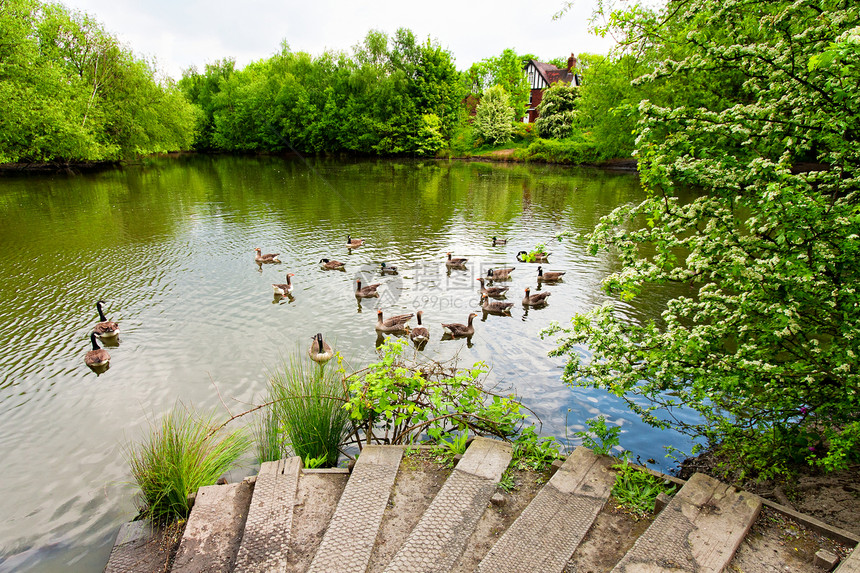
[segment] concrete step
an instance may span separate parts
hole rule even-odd
[[[274,462],[263,463],[257,477],[249,510],[234,569],[237,573],[254,572],[282,571],[286,569],[291,536],[294,504],[302,462],[300,457],[292,457]]]
[[[609,497],[615,478],[615,473],[611,470],[612,458],[597,455],[583,447],[578,447],[532,501],[520,516],[502,536],[479,565],[478,572],[518,573],[524,571],[561,572]]]
[[[330,469],[306,469],[302,471],[299,481],[293,520],[293,527],[288,556],[288,565],[286,570],[291,573],[304,573],[309,567],[338,504],[349,478],[349,472],[344,468],[334,468]]]
[[[693,572],[697,573],[720,572],[728,565],[741,542],[758,515],[761,505],[758,497],[743,491],[739,491],[708,476],[697,473],[690,478],[612,571],[618,573]]]
[[[370,445],[364,447],[340,499],[334,514],[308,571],[316,573],[347,572],[366,571],[385,509],[388,503],[403,452],[403,447]]]
[[[239,483],[201,487],[197,493],[194,505],[186,525],[171,571],[175,573],[228,573],[233,570],[250,503],[253,488],[250,481],[244,480]]]
[[[511,448],[510,444],[484,438],[476,438],[410,534],[406,541],[385,569],[386,573],[448,572],[463,551],[467,541],[495,491],[496,485],[511,460]]]
[[[169,555],[161,541],[161,531],[151,525],[148,521],[141,520],[124,523],[120,528],[103,573],[151,573],[155,571],[163,571],[169,560]]]

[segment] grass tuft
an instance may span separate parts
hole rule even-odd
[[[341,372],[330,367],[325,367],[299,357],[293,357],[270,378],[269,399],[274,402],[272,406],[273,421],[269,431],[277,432],[277,436],[268,440],[279,444],[279,451],[289,448],[304,460],[313,460],[322,467],[333,467],[337,465],[340,445],[351,430],[349,412],[344,408],[347,398]]]
[[[154,426],[150,435],[141,442],[129,445],[128,458],[133,477],[141,491],[140,508],[142,516],[156,523],[167,523],[186,518],[190,510],[188,496],[200,487],[215,484],[219,477],[234,467],[237,460],[250,447],[250,441],[241,430],[230,432],[212,432],[217,427],[212,416],[198,417],[182,408],[176,408],[162,419],[160,427]]]

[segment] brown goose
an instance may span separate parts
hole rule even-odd
[[[281,261],[277,258],[280,253],[268,254],[261,254],[261,248],[255,248],[256,255],[255,256],[255,261],[258,263],[280,263]]]
[[[543,272],[542,266],[538,266],[538,282],[555,282],[561,280],[563,276],[567,272],[557,272],[551,271]]]
[[[516,268],[512,267],[510,268],[488,269],[486,277],[495,280],[499,280],[506,279],[510,278],[510,273]]]
[[[96,305],[101,322],[97,323],[92,331],[99,337],[102,338],[108,338],[115,337],[119,334],[120,330],[118,323],[112,321],[108,321],[103,313],[102,306],[106,302],[99,300]]]
[[[410,314],[397,315],[384,320],[382,310],[378,310],[377,313],[378,318],[376,326],[376,330],[379,332],[393,333],[391,332],[404,332],[407,328],[407,322],[414,316],[411,312]]]
[[[470,313],[468,316],[468,325],[458,324],[460,323],[442,324],[443,329],[453,337],[462,337],[464,336],[469,337],[474,334],[473,319],[478,315],[475,313]]]
[[[318,333],[312,337],[312,342],[308,350],[308,354],[312,360],[318,363],[323,364],[329,361],[333,356],[333,349],[328,343],[323,341],[322,333]]]
[[[527,287],[525,290],[525,296],[523,299],[522,304],[525,306],[538,306],[546,304],[546,298],[550,296],[552,292],[541,292],[530,296],[530,289]]]
[[[354,248],[359,247],[363,245],[364,241],[363,239],[352,239],[350,235],[348,233],[347,240],[347,247],[350,248]]]
[[[499,298],[503,297],[510,287],[504,286],[506,287],[485,287],[484,278],[480,276],[480,278],[475,279],[481,283],[480,292],[494,298]]]
[[[290,295],[293,288],[291,281],[291,277],[296,276],[292,273],[286,273],[286,283],[276,284],[272,284],[274,290],[274,294],[282,296]]]
[[[382,285],[379,283],[368,285],[364,287],[361,286],[361,280],[357,278],[356,285],[355,298],[365,298],[378,297],[377,288]]]
[[[422,319],[423,311],[417,311],[417,318],[418,326],[411,330],[410,335],[410,339],[417,345],[425,343],[429,340],[429,331],[426,327],[422,325]]]
[[[509,314],[513,303],[507,302],[490,301],[487,294],[482,294],[481,301],[481,307],[484,311],[492,313],[498,313]]]
[[[320,260],[321,267],[325,270],[339,270],[344,268],[345,263],[339,261],[333,260],[329,260],[328,258],[324,258]]]
[[[96,335],[94,332],[89,336],[92,344],[92,349],[87,352],[85,356],[85,364],[90,367],[95,367],[93,368],[104,366],[108,364],[110,360],[110,356],[107,350],[99,347],[96,339]]]
[[[446,266],[450,268],[451,267],[464,267],[468,259],[464,258],[452,258],[452,253],[448,251],[447,256]]]
[[[492,242],[493,246],[502,245],[506,245],[508,241],[508,239],[498,239],[495,235],[492,239]]]

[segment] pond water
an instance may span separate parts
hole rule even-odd
[[[461,365],[484,361],[492,367],[487,381],[501,391],[517,393],[542,419],[544,433],[565,439],[599,413],[622,428],[621,445],[666,470],[663,445],[690,448],[684,437],[646,427],[618,399],[598,390],[570,389],[560,382],[563,360],[545,356],[553,343],[538,336],[542,328],[607,301],[599,282],[618,265],[606,252],[592,257],[582,239],[554,240],[560,231],[585,232],[614,207],[643,197],[636,175],[570,167],[407,161],[354,161],[182,156],[90,175],[0,179],[0,452],[3,458],[0,534],[0,571],[102,571],[119,525],[137,514],[124,449],[178,402],[223,416],[243,411],[263,397],[269,373],[321,331],[355,368],[376,359],[376,308],[390,315],[422,309],[432,337],[423,354],[441,361],[457,355]],[[511,317],[478,316],[472,341],[442,340],[441,322],[462,322],[478,307],[477,278],[491,266],[514,266],[508,300],[515,303]],[[98,376],[83,364],[99,298],[106,300],[105,314],[122,325],[118,347],[110,347],[111,369]],[[541,287],[553,293],[546,308],[524,311],[520,302],[525,287],[536,290],[537,265],[516,262],[516,253],[544,242],[552,254],[544,269],[567,271],[563,283]],[[617,306],[620,313],[635,322],[657,317],[670,291],[660,291]],[[366,284],[381,282],[380,298],[357,303],[352,293],[357,276]],[[271,284],[283,282],[285,272],[295,273],[293,299],[274,300]],[[282,264],[257,266],[253,248],[279,253]],[[446,252],[469,259],[467,271],[445,269]],[[322,271],[317,262],[324,257],[346,262],[346,272]],[[397,276],[380,276],[381,261],[399,267]],[[349,251],[346,234],[365,239],[365,246]],[[505,246],[492,246],[492,236],[508,238]],[[255,471],[249,458],[245,474]]]

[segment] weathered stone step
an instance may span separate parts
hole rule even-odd
[[[108,561],[103,573],[150,573],[163,569],[168,560],[169,556],[161,542],[161,531],[155,529],[148,521],[141,520],[124,523],[120,528]]]
[[[206,486],[199,489],[171,570],[172,573],[229,573],[233,569],[251,501],[252,486],[249,481],[244,480],[235,484]]]
[[[726,567],[760,511],[761,505],[758,497],[743,491],[737,492],[731,487],[703,474],[695,473],[674,497],[630,550],[611,571],[620,573],[694,572],[698,573],[719,572]]]
[[[613,459],[603,456],[598,456],[584,447],[578,447],[494,546],[480,564],[477,571],[484,572],[517,573],[522,571],[561,572],[609,497],[616,475],[610,468]]]
[[[239,573],[273,571],[282,571],[286,568],[292,525],[293,512],[298,481],[302,463],[300,457],[292,457],[274,462],[263,463],[257,477],[249,510],[236,561],[235,571]]]
[[[292,573],[304,573],[308,569],[334,513],[349,477],[348,471],[344,468],[332,468],[328,469],[306,469],[302,471],[299,481],[293,520],[293,527],[286,571]]]
[[[383,515],[389,499],[403,452],[403,447],[370,445],[364,447],[345,488],[326,532],[309,568],[309,572],[328,573],[340,571],[349,572],[365,571],[367,567]]]
[[[484,438],[475,438],[462,458],[407,539],[384,571],[388,573],[448,572],[464,549],[465,545],[495,490],[496,484],[511,461],[511,446],[505,443]]]

